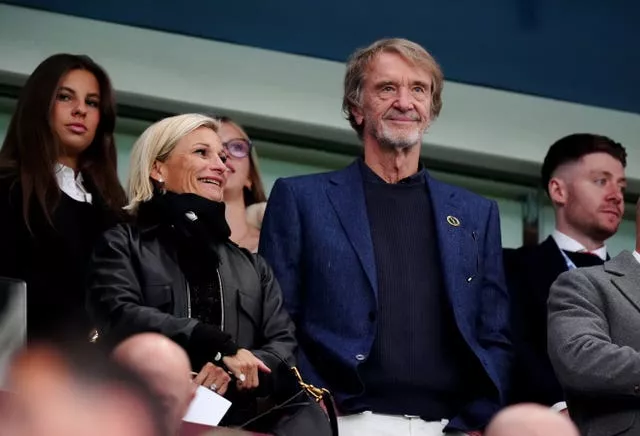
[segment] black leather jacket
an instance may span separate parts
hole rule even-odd
[[[190,317],[190,301],[187,281],[178,264],[175,253],[163,237],[160,226],[139,226],[125,223],[106,231],[94,252],[89,273],[87,300],[88,310],[98,329],[101,341],[114,345],[130,335],[141,332],[157,332],[167,336],[183,346],[188,353],[196,372],[205,361],[213,361],[217,353],[234,354],[237,348],[249,349],[274,371],[282,361],[293,366],[296,343],[293,324],[283,307],[281,291],[271,269],[261,257],[228,242],[215,246],[220,259],[218,271],[222,286],[224,331],[233,342],[232,346],[209,334],[211,328]]]

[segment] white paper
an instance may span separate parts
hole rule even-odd
[[[198,385],[195,396],[183,420],[189,422],[211,426],[217,426],[231,405],[230,401],[210,390]]]

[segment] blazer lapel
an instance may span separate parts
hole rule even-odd
[[[640,264],[631,253],[625,250],[617,256],[604,264],[605,271],[615,275],[612,279],[613,283],[624,296],[640,311],[640,288],[637,283],[640,283]]]
[[[548,236],[535,250],[535,256],[532,260],[531,265],[527,265],[527,279],[535,284],[535,289],[542,290],[541,299],[546,308],[549,291],[551,285],[561,273],[567,271],[568,267],[565,258],[563,257],[560,249],[552,236]]]
[[[466,243],[469,238],[473,238],[474,233],[469,229],[465,214],[461,204],[456,199],[456,191],[444,184],[426,175],[426,179],[433,207],[435,227],[437,231],[443,276],[448,293],[453,299],[458,289],[462,289],[465,281],[477,279],[474,275],[475,269],[469,266],[477,265],[478,260],[472,257],[478,255],[477,251],[469,250]]]
[[[334,175],[330,180],[330,184],[326,191],[329,199],[350,242],[360,261],[374,292],[377,297],[377,280],[373,247],[365,202],[362,177],[357,161]]]

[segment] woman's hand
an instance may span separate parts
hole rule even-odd
[[[224,395],[228,389],[228,385],[231,379],[228,373],[222,368],[208,362],[202,368],[193,381],[196,385],[201,385],[221,395]]]
[[[247,390],[257,388],[259,384],[258,370],[268,374],[272,372],[261,360],[256,357],[249,351],[245,349],[239,349],[235,355],[231,356],[226,356],[222,359],[224,363],[230,371],[238,380],[237,384],[238,390]]]

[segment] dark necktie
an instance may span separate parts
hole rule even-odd
[[[574,264],[578,267],[584,267],[600,265],[604,263],[604,262],[599,256],[594,253],[580,252],[572,252],[564,251]]]

